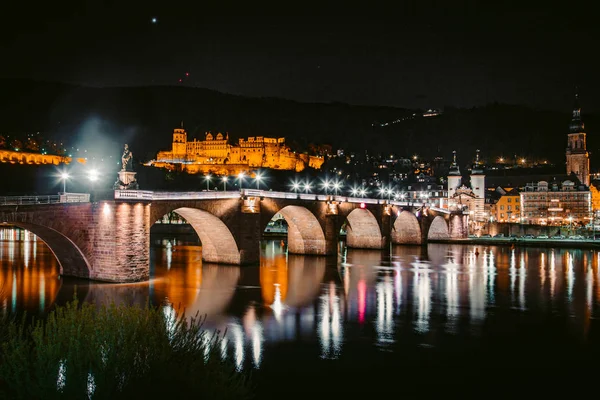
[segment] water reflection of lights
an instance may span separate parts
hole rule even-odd
[[[402,282],[401,267],[398,263],[398,265],[395,270],[394,280],[394,284],[396,297],[396,313],[398,314],[400,313],[402,296]]]
[[[275,288],[275,292],[274,299],[273,303],[270,305],[277,320],[280,320],[284,308],[282,302],[281,295],[280,284],[276,283],[275,285],[274,283]]]
[[[588,309],[591,311],[592,307],[593,299],[593,270],[591,266],[588,266],[586,276],[586,285],[587,283],[586,290],[586,301]]]
[[[458,266],[452,259],[446,266],[446,304],[447,302],[446,314],[450,319],[459,315],[459,301],[458,278]]]
[[[510,283],[510,287],[511,299],[515,300],[514,299],[514,294],[516,279],[517,274],[516,265],[516,258],[515,251],[513,248],[511,251],[510,265],[509,269]]]
[[[488,254],[488,265],[486,271],[488,278],[488,293],[490,304],[494,305],[495,301],[495,281],[497,270],[495,263],[495,256],[494,251],[490,250]]]
[[[418,333],[426,333],[429,329],[429,317],[431,306],[430,307],[431,285],[429,273],[429,270],[420,268],[419,270],[418,265],[414,275],[414,283],[415,303],[417,310],[417,319],[415,328]]]
[[[24,231],[23,252],[24,250],[24,262],[25,268],[28,268],[30,264],[30,260],[31,244],[30,240],[31,240],[29,231]]]
[[[339,357],[341,350],[341,345],[343,337],[343,328],[341,323],[340,300],[335,291],[335,285],[332,281],[326,288],[320,298],[320,319],[318,329],[319,338],[321,346],[321,358],[335,358]]]
[[[358,319],[361,324],[365,322],[366,304],[366,294],[367,288],[366,283],[364,279],[360,279],[357,286],[358,292]]]
[[[172,247],[169,241],[169,245],[167,247],[166,254],[167,270],[170,270],[172,265]]]
[[[377,342],[381,345],[393,342],[394,325],[393,316],[393,296],[394,286],[391,278],[389,275],[385,275],[382,281],[378,282],[376,286],[377,302],[377,320],[376,324],[377,338]]]
[[[556,276],[556,264],[555,253],[554,248],[551,252],[550,257],[550,289],[551,299],[555,298],[554,297],[555,290]]]
[[[525,290],[526,272],[526,267],[525,254],[521,253],[520,261],[519,274],[519,306],[521,310],[524,310],[526,307]]]
[[[575,277],[574,274],[573,256],[569,251],[567,254],[567,266],[566,270],[567,276],[567,296],[569,301],[573,300],[572,299],[573,293],[573,289]]]
[[[543,290],[543,288],[545,283],[546,277],[545,255],[545,254],[546,253],[541,253],[540,256],[540,283]]]

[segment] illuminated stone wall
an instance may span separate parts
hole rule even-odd
[[[0,163],[20,164],[39,165],[51,164],[49,165],[69,164],[73,161],[71,157],[67,157],[55,155],[47,155],[35,153],[20,152],[8,150],[0,150]],[[76,161],[85,165],[86,160],[82,158],[77,158]]]

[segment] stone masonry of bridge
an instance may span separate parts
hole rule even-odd
[[[113,200],[88,203],[0,206],[0,223],[6,222],[29,230],[46,242],[57,258],[63,275],[113,282],[130,282],[147,280],[149,276],[150,227],[167,213],[174,211],[187,220],[199,236],[202,246],[202,260],[209,262],[240,265],[258,263],[260,259],[260,240],[269,221],[279,212],[288,223],[288,252],[309,255],[333,255],[337,253],[340,229],[345,226],[347,247],[366,249],[385,249],[390,243],[407,244],[423,244],[430,240],[466,237],[466,215],[445,214],[427,209],[412,212],[402,207],[378,201],[369,203],[312,198],[274,198],[267,195],[254,197],[228,192],[224,197],[180,199],[164,198]]]

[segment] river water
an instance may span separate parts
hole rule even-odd
[[[251,371],[259,398],[280,398],[287,395],[305,395],[408,394],[427,397],[447,394],[455,390],[476,396],[483,391],[510,390],[516,396],[523,386],[556,395],[552,382],[579,379],[596,369],[600,340],[598,320],[600,305],[600,252],[588,250],[433,244],[426,246],[395,246],[388,251],[341,249],[339,257],[318,257],[287,254],[284,240],[263,241],[260,267],[226,266],[202,263],[200,245],[158,237],[152,237],[150,282],[134,284],[104,284],[59,277],[57,262],[49,249],[34,234],[18,229],[0,228],[0,308],[5,315],[24,311],[41,316],[57,304],[63,304],[76,294],[79,299],[97,303],[109,301],[161,305],[166,314],[206,315],[205,328],[221,330],[226,338],[221,349],[223,357],[231,357],[242,370]]]

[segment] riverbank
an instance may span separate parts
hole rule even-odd
[[[555,239],[540,239],[510,238],[469,238],[465,239],[443,239],[429,240],[429,243],[458,244],[473,245],[511,246],[528,247],[562,248],[600,249],[600,240]]]

